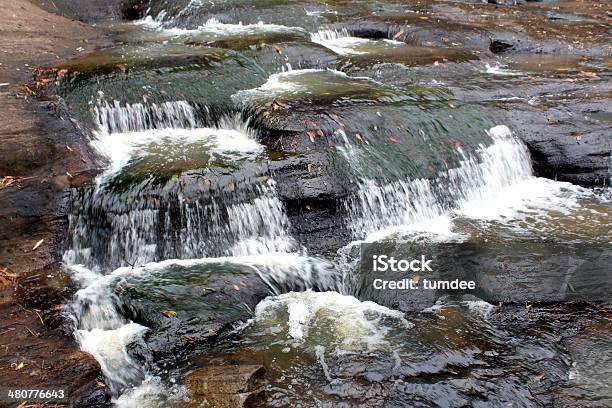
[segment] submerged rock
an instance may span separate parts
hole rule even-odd
[[[184,267],[179,264],[162,267],[157,271],[126,275],[114,288],[119,308],[124,316],[149,328],[144,337],[145,346],[137,344],[132,345],[132,354],[139,360],[152,358],[155,366],[160,367],[165,363],[184,359],[196,348],[200,347],[229,331],[240,321],[246,321],[251,315],[251,311],[260,300],[271,293],[270,289],[253,271],[252,267],[235,263],[226,263],[220,261],[216,263],[206,263]]]
[[[192,396],[191,406],[227,408],[242,407],[252,407],[260,405],[265,399],[264,377],[266,369],[260,365],[227,365],[223,366],[201,367],[188,374],[183,382],[187,387]]]

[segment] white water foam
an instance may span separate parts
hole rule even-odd
[[[374,47],[383,45],[388,47],[390,46],[395,47],[405,45],[403,42],[387,39],[383,40],[373,40],[351,36],[346,28],[342,29],[324,29],[320,30],[316,33],[311,34],[311,41],[319,44],[335,52],[340,55],[359,55],[369,53],[364,49],[369,46]]]
[[[107,379],[112,390],[116,393],[126,388],[140,383],[144,377],[144,371],[140,364],[133,361],[127,353],[126,346],[141,336],[148,328],[131,322],[123,325],[115,329],[109,329],[105,330],[96,328],[89,330],[78,330],[77,338],[83,350],[94,356],[101,366],[102,371]]]
[[[285,33],[304,32],[304,30],[300,28],[281,25],[262,23],[261,21],[255,24],[244,24],[240,23],[236,24],[229,24],[223,23],[213,17],[204,24],[194,29],[170,28],[163,30],[167,33],[177,35],[191,35],[203,33],[208,33],[220,37],[228,36],[249,35],[268,32]]]
[[[399,328],[408,329],[413,325],[405,319],[403,313],[385,307],[370,301],[362,302],[353,297],[334,292],[319,292],[306,291],[302,292],[289,292],[278,296],[266,298],[258,304],[255,310],[255,324],[278,324],[277,320],[286,312],[288,316],[286,323],[281,321],[281,325],[286,326],[288,335],[291,339],[294,348],[306,342],[318,345],[323,342],[328,346],[332,343],[336,343],[334,347],[327,347],[323,349],[339,354],[351,351],[372,351],[384,348],[387,343],[385,336],[390,329],[389,321],[393,321]],[[310,331],[317,326],[326,328],[325,338],[310,335]]]
[[[503,76],[519,76],[523,75],[523,73],[518,71],[508,69],[506,65],[501,65],[491,66],[489,63],[485,64],[485,69],[484,73],[489,74]]]
[[[343,72],[331,69],[295,69],[270,75],[265,83],[257,88],[239,91],[231,97],[238,104],[248,101],[298,95],[302,93],[312,96],[319,94],[325,95],[333,92],[334,88],[351,83],[376,87],[383,86],[380,82],[368,77],[352,77]]]
[[[354,48],[367,44],[369,40],[351,36],[346,29],[342,29],[338,30],[334,29],[324,29],[312,34],[311,37],[311,41],[322,45],[341,55],[352,55],[365,54],[366,52],[357,50]]]
[[[244,24],[240,22],[236,24],[228,23],[224,23],[215,18],[210,18],[203,24],[195,28],[165,27],[163,26],[173,25],[172,21],[176,21],[176,16],[168,25],[164,22],[166,15],[164,14],[153,19],[150,15],[134,23],[148,29],[157,31],[163,36],[180,36],[209,35],[215,38],[255,35],[265,33],[287,33],[285,34],[298,33],[307,34],[303,28],[274,24],[265,23],[261,21],[254,24]]]

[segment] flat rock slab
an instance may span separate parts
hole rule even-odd
[[[254,391],[260,388],[264,382],[265,368],[260,365],[228,365],[224,366],[219,366],[203,367],[195,370],[188,374],[185,380],[185,383],[193,394],[197,395],[220,394],[237,394]]]
[[[217,366],[203,367],[195,370],[188,374],[184,382],[192,394],[192,406],[221,408],[228,407],[250,407],[259,406],[265,399],[264,377],[265,373],[264,367],[260,365],[228,365],[226,366]]]

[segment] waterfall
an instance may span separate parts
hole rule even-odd
[[[132,132],[163,128],[194,128],[202,124],[196,117],[196,112],[193,106],[185,101],[178,101],[166,102],[159,104],[154,103],[146,104],[138,103],[121,105],[119,101],[114,101],[113,103],[105,102],[100,105],[93,108],[94,114],[94,119],[100,133],[104,134]]]
[[[88,191],[78,192],[72,204],[80,209],[69,215],[69,233],[71,244],[63,259],[70,264],[83,264],[92,269],[101,265],[113,268],[130,265],[138,265],[170,258],[200,258],[208,256],[241,255],[253,255],[265,252],[285,252],[295,249],[295,242],[288,234],[289,223],[282,204],[276,193],[274,180],[270,180],[264,184],[253,188],[251,194],[253,198],[244,202],[233,203],[222,197],[213,197],[190,201],[181,196],[167,196],[163,206],[157,206],[154,200],[142,207],[126,211],[115,207],[111,204],[106,208],[99,201],[99,193]]]
[[[495,191],[511,185],[532,176],[528,152],[523,144],[513,137],[509,128],[502,125],[491,128],[488,132],[493,142],[489,147],[482,146],[469,156],[464,155],[459,167],[446,170],[433,179],[408,179],[382,183],[371,179],[362,179],[356,196],[347,202],[347,208],[350,214],[349,225],[357,238],[363,238],[377,231],[396,226],[430,223],[454,210],[460,210],[475,200],[482,199]],[[339,148],[348,160],[355,160],[353,151],[343,146]]]
[[[344,38],[350,37],[349,31],[345,28],[340,29],[325,29],[319,30],[311,35],[311,41],[318,43],[322,43],[339,39]]]
[[[182,188],[155,187],[146,183],[133,185],[127,192],[119,193],[106,183],[136,156],[140,147],[155,144],[206,143],[198,145],[198,149],[208,149],[216,155],[224,155],[228,161],[256,159],[262,148],[257,142],[257,136],[239,116],[228,116],[220,119],[215,128],[204,128],[194,106],[184,101],[157,104],[100,104],[93,111],[97,129],[91,144],[110,161],[106,172],[99,176],[97,186],[73,190],[69,218],[69,247],[64,256],[65,264],[81,287],[68,309],[75,320],[75,335],[84,350],[90,353],[99,361],[114,396],[118,396],[139,385],[153,387],[149,371],[129,356],[127,346],[141,341],[148,328],[125,318],[118,309],[120,295],[113,289],[119,280],[153,271],[164,274],[164,267],[195,265],[199,263],[236,264],[258,275],[271,291],[278,294],[291,289],[301,290],[325,284],[332,286],[336,282],[328,279],[331,266],[328,262],[308,257],[289,233],[290,224],[273,179],[266,177],[230,192],[209,188],[186,194]],[[177,149],[183,153],[182,144]]]

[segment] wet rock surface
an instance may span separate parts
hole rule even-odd
[[[528,147],[536,175],[591,186],[609,185],[609,18],[599,2],[528,3],[420,2],[409,6],[402,2],[222,2],[151,1],[148,19],[132,24],[115,21],[101,26],[122,43],[54,65],[37,74],[36,81],[65,98],[40,107],[65,120],[45,123],[50,135],[45,143],[34,141],[0,167],[27,172],[39,166],[40,156],[57,165],[66,144],[74,154],[51,179],[35,173],[29,187],[42,178],[44,200],[28,189],[0,189],[9,204],[6,218],[22,223],[4,230],[7,237],[17,230],[29,232],[23,252],[29,257],[40,235],[39,215],[55,214],[58,193],[72,187],[65,197],[70,226],[64,259],[84,288],[72,306],[83,344],[102,333],[143,325],[141,337],[117,340],[138,375],[111,388],[129,397],[146,373],[170,383],[185,376],[198,404],[221,406],[288,406],[300,402],[356,405],[537,406],[554,404],[566,382],[575,345],[566,343],[595,317],[606,316],[606,306],[578,306],[573,322],[571,304],[535,312],[534,305],[500,307],[491,313],[490,304],[435,305],[436,298],[392,300],[349,291],[361,300],[335,293],[354,265],[344,264],[344,245],[371,232],[364,227],[386,227],[420,220],[397,216],[401,210],[427,213],[426,223],[456,208],[479,183],[502,184],[506,180],[486,179],[492,161],[523,165],[521,149],[494,150],[513,131]],[[72,297],[75,288],[55,269],[43,269],[22,275],[17,292],[30,317],[61,333],[70,332],[58,311],[37,312]],[[78,351],[80,366],[64,366],[78,405],[105,406],[110,394],[101,388],[96,363]],[[141,16],[143,2],[86,2],[78,6],[58,1],[51,5],[69,16],[91,22]],[[82,297],[107,278],[110,282],[99,295],[112,301],[98,328],[77,321],[96,309],[96,298]],[[115,381],[113,361],[103,366],[109,382]],[[209,263],[181,264],[182,259],[216,258]],[[97,359],[118,358],[108,350],[98,350]],[[20,263],[6,245],[10,268]],[[75,346],[69,336],[58,355]],[[262,393],[260,376],[272,384]],[[72,367],[82,380],[72,380]],[[19,210],[22,200],[33,203]]]
[[[64,389],[70,403],[90,394],[92,388],[108,402],[106,390],[98,385],[104,382],[99,365],[93,357],[79,350],[70,326],[62,312],[62,306],[71,298],[74,287],[56,262],[62,250],[57,238],[65,226],[61,217],[64,189],[77,181],[79,177],[97,167],[82,143],[82,137],[57,99],[43,96],[42,100],[36,100],[37,86],[31,82],[34,65],[76,56],[108,41],[88,27],[42,10],[25,0],[1,3],[2,15],[0,29],[4,51],[0,68],[0,136],[0,177],[15,176],[19,181],[0,190],[0,272],[2,276],[0,289],[2,321],[0,340],[2,347],[0,376],[5,387],[22,388],[46,387]]]
[[[192,406],[241,407],[250,407],[261,406],[264,400],[264,381],[265,369],[260,365],[230,365],[226,366],[215,366],[198,368],[187,375],[184,382],[193,396]]]
[[[236,322],[245,321],[251,316],[250,312],[260,301],[271,293],[270,289],[259,277],[253,276],[252,267],[237,265],[233,267],[220,264],[186,267],[169,267],[159,279],[167,280],[169,276],[177,277],[171,287],[164,286],[154,275],[141,278],[127,278],[118,282],[113,288],[118,297],[118,307],[127,318],[149,328],[149,332],[144,336],[148,355],[153,358],[150,362],[156,366],[160,367],[178,360],[187,360],[189,355],[231,332]]]

